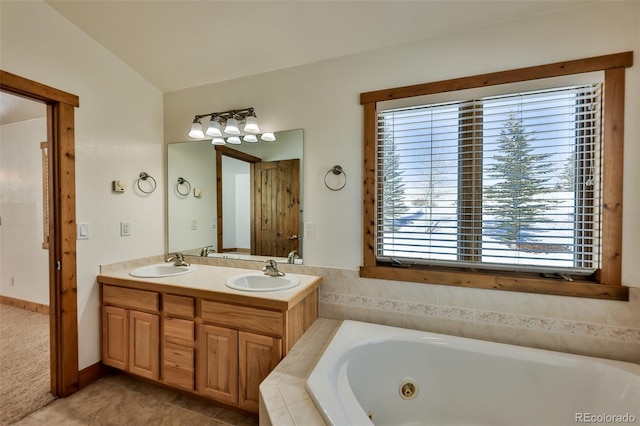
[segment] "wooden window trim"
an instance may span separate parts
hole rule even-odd
[[[625,68],[633,66],[633,51],[575,60],[428,83],[369,92],[360,94],[360,102],[363,107],[363,140],[364,148],[363,171],[363,264],[359,275],[363,277],[457,286],[616,300],[628,300],[629,288],[621,284],[622,236],[622,208],[624,121]],[[602,266],[593,277],[594,281],[582,280],[569,282],[529,275],[489,272],[464,271],[414,266],[410,268],[399,268],[386,266],[376,261],[376,190],[377,102],[482,87],[584,73],[604,70],[604,90],[602,200]]]

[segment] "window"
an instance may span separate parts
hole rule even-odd
[[[628,299],[628,288],[621,286],[621,258],[622,158],[624,102],[624,68],[632,65],[632,53],[626,53],[360,94],[364,110],[365,179],[364,184],[364,262],[360,276],[454,285],[616,299]],[[593,72],[604,71],[604,81],[513,92],[506,84]],[[492,86],[499,95],[469,96],[460,90]],[[427,95],[417,105],[388,107],[388,101]],[[429,101],[435,96],[453,93],[453,100]]]
[[[527,270],[559,274],[570,280],[571,275],[591,275],[599,268],[600,192],[601,89],[599,83],[460,101],[385,110],[378,112],[377,159],[379,202],[377,209],[377,259],[413,263],[486,269]]]

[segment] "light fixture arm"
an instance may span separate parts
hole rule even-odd
[[[275,141],[275,136],[269,132],[265,133],[261,131],[257,121],[257,116],[254,107],[247,107],[249,108],[235,109],[226,111],[195,115],[188,135],[193,138],[197,139],[201,139],[207,136],[213,137],[212,144],[240,143],[239,136],[244,136],[244,142],[257,142],[256,135],[261,134],[261,139],[265,141]],[[206,132],[203,127],[201,119],[209,117],[209,123],[206,128]],[[223,139],[227,134],[230,138]]]
[[[232,110],[221,112],[213,112],[205,114],[201,114],[195,115],[194,121],[199,120],[206,117],[210,117],[211,120],[220,119],[225,120],[232,118],[239,120],[245,120],[247,116],[256,117],[255,110],[252,106],[248,108],[245,108],[236,110]]]

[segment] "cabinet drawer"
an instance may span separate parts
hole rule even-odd
[[[163,310],[165,314],[175,316],[187,318],[192,319],[195,317],[195,303],[193,298],[189,297],[178,296],[172,295],[163,295]]]
[[[194,390],[194,355],[195,349],[166,342],[163,346],[163,379],[165,383],[180,387],[185,389]]]
[[[182,344],[193,345],[195,334],[195,330],[194,321],[168,317],[163,317],[163,335],[166,341],[173,341]]]
[[[146,291],[107,285],[103,285],[103,303],[106,305],[114,305],[122,307],[146,311],[158,312],[159,308],[159,294],[157,293]]]
[[[201,303],[201,316],[203,321],[212,323],[236,329],[248,331],[280,337],[283,335],[283,325],[284,321],[282,312],[271,311],[267,310],[203,300]]]

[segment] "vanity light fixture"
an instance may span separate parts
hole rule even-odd
[[[257,142],[261,130],[258,124],[255,109],[252,107],[238,110],[232,110],[221,112],[216,112],[205,114],[195,116],[190,130],[188,134],[191,138],[200,139],[210,136],[214,139],[210,142],[215,145],[223,145],[227,143],[234,144],[240,144],[243,140],[246,142]],[[276,141],[275,135],[271,132],[260,134],[260,138],[265,141]],[[208,116],[210,120],[204,132],[201,119]]]
[[[191,128],[188,134],[190,137],[195,138],[202,138],[204,137],[204,133],[202,127],[202,125],[199,118],[196,117],[193,122],[191,126]]]
[[[222,128],[219,120],[215,118],[213,118],[209,123],[208,127],[205,133],[206,135],[214,137],[222,137],[223,135]]]

